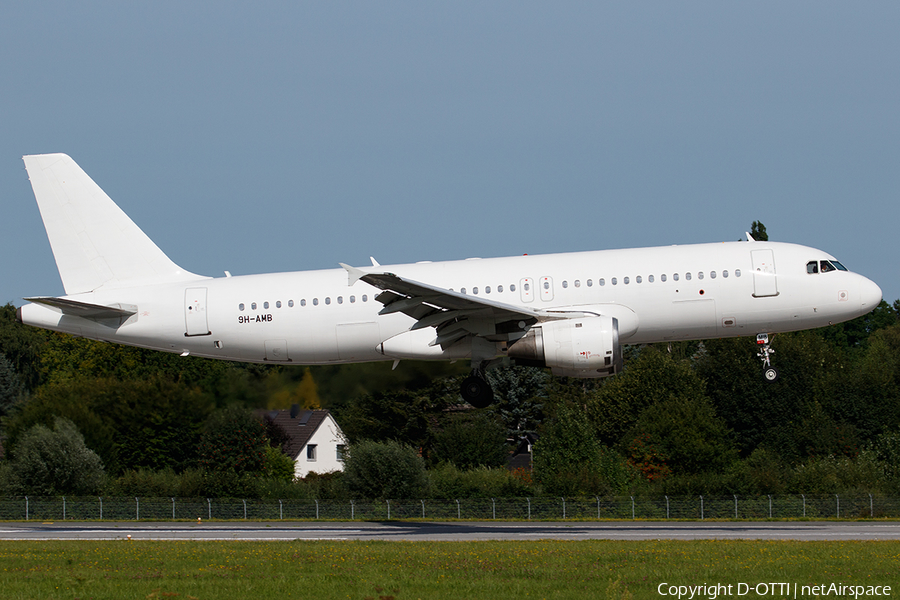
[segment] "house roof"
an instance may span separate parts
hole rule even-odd
[[[289,437],[289,441],[284,449],[286,454],[293,459],[296,459],[319,427],[326,419],[331,412],[327,410],[300,410],[296,409],[286,410],[275,410],[265,411],[261,414],[281,427]]]

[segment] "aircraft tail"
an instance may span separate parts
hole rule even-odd
[[[102,287],[113,288],[152,283],[195,280],[203,277],[184,270],[170,260],[150,239],[70,157],[64,154],[48,154],[23,157],[63,284],[67,295],[89,292]]]

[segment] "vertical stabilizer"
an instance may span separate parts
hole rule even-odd
[[[70,157],[64,154],[48,154],[23,157],[63,284],[67,295],[89,292],[101,287],[112,288],[175,281],[189,281],[203,278],[181,268],[170,260],[144,233]]]

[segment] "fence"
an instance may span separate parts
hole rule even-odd
[[[550,520],[585,519],[676,519],[699,520],[709,519],[860,518],[900,518],[900,499],[835,495],[826,497],[798,496],[720,496],[552,498],[496,498],[363,501],[206,499],[200,498],[10,497],[0,499],[0,520],[213,520],[375,520],[408,519],[447,520],[452,519],[487,520],[495,519]]]

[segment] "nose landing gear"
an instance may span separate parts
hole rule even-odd
[[[767,333],[761,333],[757,335],[757,343],[760,348],[757,355],[762,360],[764,368],[764,376],[766,380],[771,382],[776,380],[778,377],[778,372],[771,364],[771,355],[776,352],[770,347],[769,337]]]

